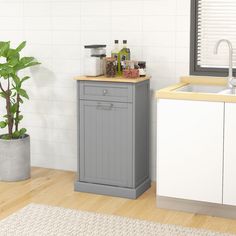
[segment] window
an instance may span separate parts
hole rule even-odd
[[[233,62],[234,68],[234,72],[236,72],[236,6],[236,0],[191,0],[191,32],[190,65],[190,74],[195,75],[228,76],[228,67],[229,63],[228,60],[229,56],[228,52],[228,48],[226,44],[221,44],[217,55],[214,54],[214,48],[217,41],[221,39],[227,39],[231,41],[233,45],[234,51]]]

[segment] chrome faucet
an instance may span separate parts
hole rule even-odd
[[[227,43],[227,44],[229,48],[229,68],[228,81],[228,85],[230,88],[234,88],[235,90],[236,86],[236,83],[234,81],[235,78],[233,76],[233,48],[232,44],[229,40],[225,39],[222,39],[218,41],[215,46],[214,53],[215,54],[219,53],[218,52],[219,45],[224,42]]]

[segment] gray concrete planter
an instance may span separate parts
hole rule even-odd
[[[18,181],[25,180],[29,178],[30,178],[30,136],[27,135],[25,138],[13,140],[4,140],[0,138],[0,181]]]

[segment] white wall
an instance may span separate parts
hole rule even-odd
[[[28,44],[24,54],[34,56],[43,64],[38,68],[34,68],[29,71],[33,79],[26,86],[31,97],[30,101],[25,103],[23,110],[25,114],[24,124],[28,129],[32,139],[32,165],[37,166],[70,170],[76,170],[76,94],[75,83],[72,79],[74,75],[83,75],[83,45],[93,43],[107,43],[109,52],[115,39],[127,39],[130,47],[133,59],[146,60],[149,72],[152,76],[151,87],[154,90],[176,82],[180,76],[188,74],[189,62],[189,30],[190,0],[0,0],[0,40],[11,40],[14,46],[22,40],[27,40]],[[155,179],[155,106],[151,104],[154,110],[152,118],[152,145],[151,150],[152,158],[151,162],[152,178]],[[0,105],[0,115],[3,105],[1,100]]]

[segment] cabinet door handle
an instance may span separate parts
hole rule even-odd
[[[108,90],[106,89],[103,90],[103,95],[105,96],[108,92]]]
[[[98,104],[97,107],[97,109],[102,110],[111,110],[112,109],[114,105],[113,104],[105,105]]]

